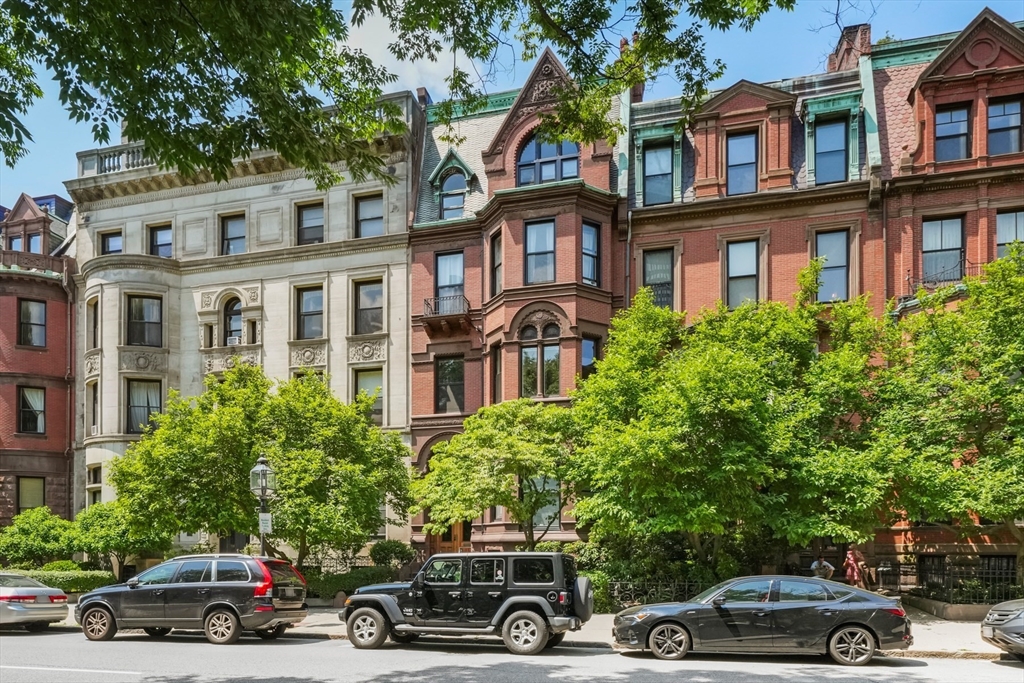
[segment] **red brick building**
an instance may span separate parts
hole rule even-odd
[[[61,517],[73,517],[73,474],[74,410],[72,289],[70,280],[75,262],[64,254],[67,248],[68,222],[71,216],[71,203],[57,196],[33,198],[23,194],[0,222],[0,350],[0,525],[9,524],[13,516],[29,508],[45,505]]]

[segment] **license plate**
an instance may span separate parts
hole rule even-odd
[[[985,625],[982,629],[982,637],[992,638],[994,634],[993,628]]]

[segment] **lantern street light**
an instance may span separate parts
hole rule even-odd
[[[276,486],[276,473],[270,467],[266,458],[261,456],[254,467],[250,471],[250,491],[259,498],[260,504],[259,512],[260,520],[260,545],[261,555],[266,556],[265,533],[272,530],[270,523],[270,515],[267,508],[267,499],[275,494]]]

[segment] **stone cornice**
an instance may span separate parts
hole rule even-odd
[[[1024,167],[1017,165],[1002,166],[974,169],[969,169],[948,173],[924,173],[909,175],[895,176],[887,182],[891,191],[904,191],[908,190],[931,191],[975,186],[981,183],[999,183],[1024,181]]]

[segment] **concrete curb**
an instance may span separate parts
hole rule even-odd
[[[985,660],[996,661],[1001,659],[1002,653],[977,652],[973,651],[944,651],[940,650],[936,651],[924,650],[904,650],[902,651],[886,651],[879,653],[879,656],[887,657],[910,658],[947,659]]]

